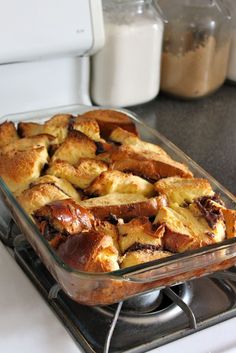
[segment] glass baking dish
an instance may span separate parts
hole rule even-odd
[[[154,289],[172,285],[228,268],[236,263],[236,238],[226,240],[217,244],[190,251],[147,263],[106,273],[96,273],[84,272],[73,269],[63,262],[40,233],[36,226],[24,211],[1,178],[0,179],[0,192],[4,203],[10,211],[15,221],[27,239],[62,289],[77,302],[87,305],[104,305],[111,304]],[[228,208],[236,209],[236,198],[193,161],[163,136],[143,123],[135,114],[123,109],[115,109],[124,112],[134,121],[141,136],[145,140],[160,145],[174,159],[187,165],[195,176],[207,178],[216,192],[220,194]],[[1,121],[10,120],[15,122],[24,121],[33,121],[42,122],[57,113],[63,113],[80,114],[88,110],[110,108],[107,107],[76,106],[67,106],[27,113],[5,116]],[[0,224],[4,224],[4,211],[0,216]]]

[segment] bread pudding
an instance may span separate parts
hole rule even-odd
[[[42,235],[54,250],[66,264],[81,271],[96,272],[110,272],[151,261],[166,258],[176,254],[214,244],[236,236],[236,211],[226,207],[220,196],[215,193],[207,179],[195,177],[186,165],[174,160],[162,147],[142,140],[139,136],[135,125],[127,115],[114,110],[106,110],[98,109],[76,116],[69,114],[59,114],[50,118],[44,124],[21,122],[16,126],[13,122],[5,122],[0,125],[0,175],[26,212],[36,224]]]

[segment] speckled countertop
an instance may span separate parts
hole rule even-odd
[[[128,108],[140,116],[149,126],[154,128],[164,135],[201,166],[230,191],[236,195],[236,86],[226,84],[214,94],[204,99],[193,101],[181,101],[161,94],[153,101],[139,106]]]

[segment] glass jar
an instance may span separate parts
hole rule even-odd
[[[227,77],[230,81],[236,83],[236,1],[234,0],[225,0],[226,4],[228,4],[230,8],[232,15],[232,24],[233,28],[231,46],[229,60],[228,68]]]
[[[144,103],[152,99],[159,93],[160,83],[160,68],[164,25],[161,17],[151,0],[104,0],[103,4],[105,28],[105,37],[106,39],[104,47],[96,54],[92,58],[91,93],[92,101],[99,105],[128,106]]]
[[[167,93],[186,99],[200,98],[210,94],[219,88],[224,82],[226,78],[232,30],[231,25],[229,9],[219,0],[174,0],[159,0],[160,5],[167,18],[168,22],[165,27],[162,59],[161,90]]]

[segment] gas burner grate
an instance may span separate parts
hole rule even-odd
[[[203,278],[186,283],[183,287],[173,289],[169,288],[162,289],[162,295],[169,298],[168,305],[162,303],[159,310],[152,310],[148,313],[136,314],[121,310],[123,303],[111,307],[88,307],[75,302],[59,289],[55,281],[41,262],[27,242],[21,242],[15,249],[15,258],[37,287],[54,310],[77,342],[83,347],[86,352],[107,353],[139,353],[144,352],[192,333],[196,331],[220,322],[236,315],[236,284],[230,281],[214,278]],[[176,292],[187,289],[188,296],[183,300]],[[122,341],[122,351],[119,349]]]
[[[234,270],[220,272],[209,277],[200,278],[184,284],[145,294],[111,306],[103,307],[90,307],[78,304],[69,298],[60,288],[30,246],[22,237],[15,229],[14,225],[11,221],[8,236],[14,246],[14,255],[16,260],[33,282],[46,300],[56,313],[77,343],[88,353],[142,353],[197,331],[213,325],[230,318],[236,316],[236,271]],[[14,234],[10,233],[14,228]]]

